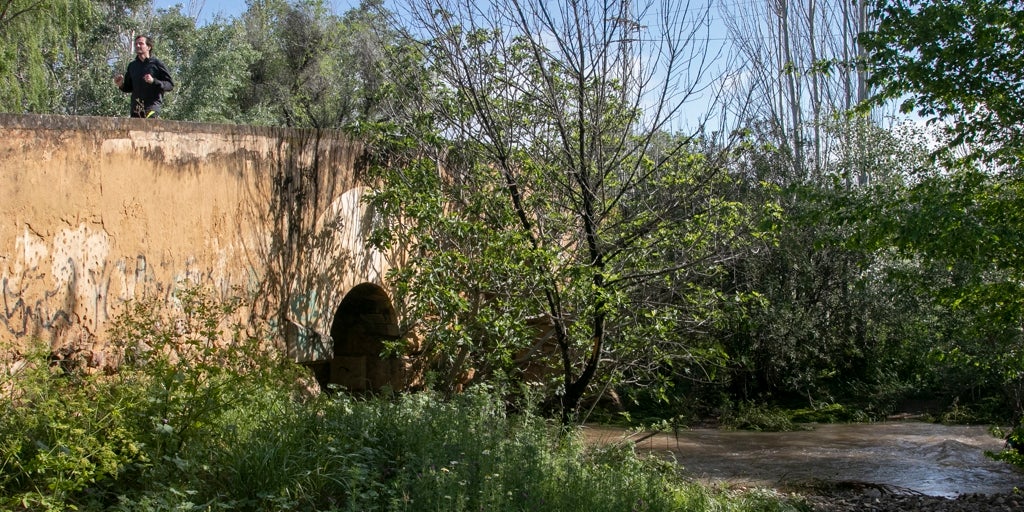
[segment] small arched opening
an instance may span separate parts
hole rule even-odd
[[[403,360],[398,357],[383,357],[384,341],[398,339],[400,335],[395,312],[389,297],[383,288],[371,283],[363,283],[352,288],[346,295],[335,312],[331,326],[330,335],[333,340],[333,354],[327,374],[319,379],[322,389],[329,389],[332,384],[350,391],[377,391],[383,388],[400,389],[405,387],[405,370]]]

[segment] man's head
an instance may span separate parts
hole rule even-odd
[[[140,35],[135,38],[134,43],[135,49],[137,56],[140,60],[148,59],[152,48],[152,41],[150,37],[145,35]]]

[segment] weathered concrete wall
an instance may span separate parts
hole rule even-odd
[[[375,220],[360,201],[364,190],[357,173],[362,146],[335,133],[229,125],[196,124],[157,120],[0,115],[0,346],[14,351],[28,339],[47,339],[53,347],[74,343],[101,352],[105,326],[128,300],[149,294],[169,299],[178,287],[198,284],[228,296],[241,289],[256,296],[251,314],[288,335],[288,351],[298,361],[322,361],[332,358],[331,323],[358,323],[375,337],[397,335],[394,312],[381,285],[388,264],[384,256],[366,248],[365,239]],[[358,286],[367,298],[355,314],[339,308],[347,294]]]

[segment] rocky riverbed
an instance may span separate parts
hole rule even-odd
[[[875,491],[860,492],[852,491],[846,491],[819,495],[810,495],[805,498],[815,512],[1005,512],[1024,511],[1024,494],[995,494],[991,495],[975,494],[962,495],[955,498],[946,498],[934,496],[886,493]]]

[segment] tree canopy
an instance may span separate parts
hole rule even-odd
[[[863,43],[869,51],[870,81],[875,92],[874,101],[899,100],[902,112],[914,112],[926,119],[945,124],[955,145],[964,144],[970,147],[970,156],[985,161],[1015,166],[1024,155],[1024,104],[1020,101],[1024,94],[1024,60],[1020,57],[1024,42],[1024,12],[1018,2],[985,0],[948,1],[944,0],[882,0],[874,3],[873,15],[879,20],[877,28],[863,35]]]

